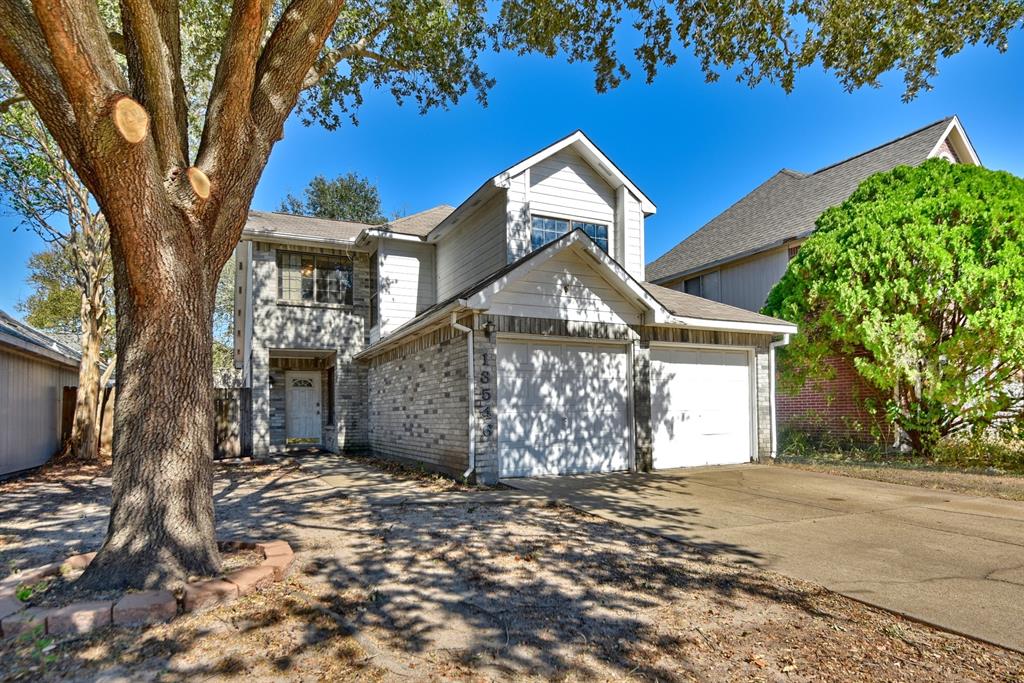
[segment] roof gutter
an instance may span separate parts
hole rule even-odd
[[[770,457],[776,460],[778,453],[778,439],[776,397],[776,349],[788,345],[790,341],[790,334],[784,334],[782,339],[774,341],[769,344],[769,396],[771,428],[771,446]]]
[[[782,334],[787,335],[796,333],[798,329],[796,325],[779,323],[767,323],[713,320],[674,315],[671,319],[671,323],[683,325],[690,328],[719,331],[742,332],[769,334]]]
[[[476,465],[476,441],[474,413],[475,409],[475,392],[474,329],[457,322],[457,312],[452,311],[450,315],[450,323],[452,328],[467,335],[468,375],[468,451],[468,466],[463,475],[463,480],[467,480],[474,473]]]
[[[256,241],[262,241],[278,243],[285,243],[321,245],[331,248],[351,248],[357,245],[358,240],[346,240],[335,238],[329,238],[313,237],[291,233],[277,232],[271,232],[243,230],[241,238]]]
[[[80,364],[80,360],[67,356],[56,350],[34,343],[26,341],[16,336],[0,332],[0,346],[6,346],[16,351],[53,363],[71,368],[77,368]]]
[[[353,356],[353,360],[364,360],[372,358],[397,344],[406,340],[410,337],[415,337],[445,321],[452,313],[469,307],[466,299],[457,299],[441,309],[414,323],[401,327],[361,352]]]
[[[408,241],[421,243],[426,242],[424,238],[419,236],[387,230],[379,228],[369,228],[361,231],[355,242],[356,245],[363,245],[369,242],[371,238],[382,239],[391,239],[401,241]]]

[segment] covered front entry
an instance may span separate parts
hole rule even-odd
[[[674,346],[651,347],[651,388],[653,451],[654,469],[744,463],[752,459],[753,447],[752,352],[747,349],[723,349]]]
[[[321,443],[322,420],[320,371],[288,371],[286,375],[286,436],[288,444]]]
[[[591,343],[529,339],[504,339],[497,344],[497,435],[501,477],[512,477],[616,471],[629,468],[632,439],[629,418],[629,355],[625,344]]]

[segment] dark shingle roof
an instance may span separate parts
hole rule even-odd
[[[28,325],[14,318],[0,309],[0,334],[5,334],[15,338],[21,342],[39,350],[40,354],[49,357],[58,357],[69,365],[77,365],[80,361],[81,355],[79,351]]]
[[[890,170],[900,165],[922,164],[938,143],[953,117],[949,117],[877,147],[809,174],[783,169],[648,266],[646,272],[648,279],[656,281],[691,272],[781,244],[787,240],[804,236],[813,231],[815,222],[822,212],[848,198],[862,181],[876,173]]]
[[[286,237],[296,237],[309,239],[332,240],[343,242],[353,242],[364,229],[376,227],[368,224],[275,212],[250,211],[244,231],[247,236]]]
[[[696,296],[677,291],[647,282],[642,282],[644,289],[671,313],[677,316],[715,321],[774,324],[791,324],[786,321]]]
[[[381,227],[382,230],[398,233],[423,237],[425,236],[451,214],[456,208],[446,204],[443,204],[411,215],[396,219]]]

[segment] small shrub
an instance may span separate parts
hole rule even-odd
[[[932,460],[936,465],[959,469],[998,470],[1004,472],[1024,474],[1024,440],[1006,440],[987,437],[968,438],[964,436],[941,441],[934,450]]]

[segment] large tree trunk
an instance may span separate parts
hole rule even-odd
[[[79,377],[74,418],[71,436],[71,450],[75,457],[81,460],[90,461],[96,460],[98,455],[99,427],[96,417],[102,392],[100,364],[101,360],[103,306],[101,289],[98,283],[93,283],[89,291],[82,294],[81,320],[82,326],[81,348],[82,354],[79,369]]]
[[[212,317],[215,283],[211,283],[207,266],[192,252],[183,252],[159,261],[160,281],[168,286],[148,289],[144,295],[132,288],[115,238],[113,242],[117,299],[117,385],[114,426],[112,506],[106,541],[80,581],[84,586],[108,588],[175,587],[192,575],[214,575],[221,569],[214,531],[213,480],[214,415],[212,397]],[[189,232],[184,220],[179,226],[160,226],[161,230]]]

